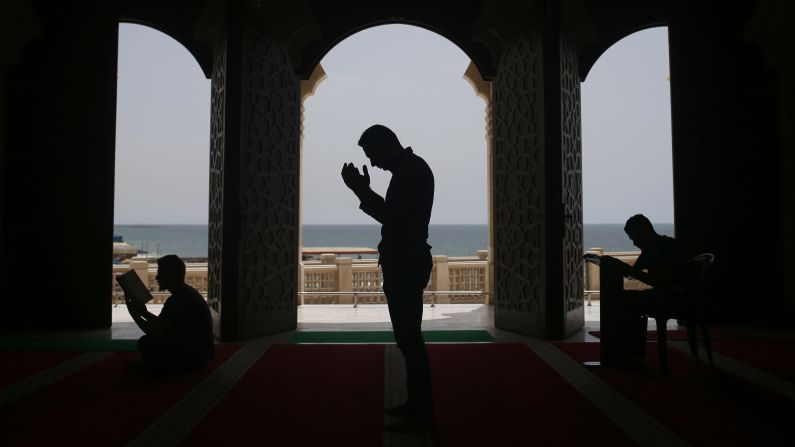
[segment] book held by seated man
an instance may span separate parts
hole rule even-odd
[[[617,261],[612,265],[617,265],[621,267],[620,271],[622,275],[629,279],[634,280],[638,280],[633,274],[632,266],[611,256],[605,255],[601,256],[593,253],[586,253],[583,257],[584,261],[592,263],[598,266],[602,266],[601,265],[603,258]]]
[[[116,280],[124,291],[126,299],[131,302],[131,304],[139,306],[147,303],[153,298],[147,287],[143,283],[137,274],[133,269],[116,277]]]
[[[601,256],[593,253],[586,253],[583,258],[586,262],[590,262],[596,265],[600,265],[601,261]]]

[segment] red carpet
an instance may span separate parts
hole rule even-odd
[[[133,352],[117,353],[18,401],[0,408],[0,430],[3,445],[63,445],[98,446],[121,445],[130,441],[168,409],[238,349],[239,345],[216,345],[216,358],[208,367],[188,375],[157,378],[124,373],[124,360],[138,360],[139,354]]]
[[[759,339],[715,340],[711,342],[712,351],[716,352],[762,370],[769,373],[786,379],[795,381],[795,340],[761,338]]]
[[[711,340],[727,338],[755,338],[756,336],[752,335],[736,329],[728,328],[719,328],[709,328],[709,332]],[[682,329],[667,330],[667,336],[669,340],[687,340],[688,338],[686,330]],[[657,330],[649,330],[647,333],[647,340],[656,340],[657,334]],[[601,337],[601,331],[589,331],[588,333],[593,336],[599,338]],[[701,330],[699,329],[697,333],[700,340],[701,338]]]
[[[734,376],[714,371],[707,367],[693,365],[690,356],[669,348],[669,376],[659,375],[656,343],[648,343],[646,357],[648,373],[634,373],[606,368],[597,368],[589,370],[685,440],[695,445],[737,446],[742,445],[790,445],[792,417],[795,413],[795,403]],[[560,342],[555,345],[577,361],[598,359],[598,343],[572,343]]]
[[[4,388],[30,376],[34,375],[54,366],[83,354],[83,352],[68,352],[64,351],[40,352],[22,352],[12,351],[10,352],[0,352],[0,359],[2,359],[2,368],[0,368],[0,388]]]
[[[352,446],[378,446],[383,442],[381,429],[384,385],[384,345],[327,345],[276,345],[264,354],[184,441],[184,445],[227,445]],[[429,344],[433,376],[439,446],[534,445],[586,445],[598,439],[598,444],[629,445],[632,441],[530,349],[522,344]],[[137,353],[118,353],[0,409],[0,445],[122,445],[132,440],[238,350],[238,345],[217,345],[217,358],[208,368],[189,375],[157,378],[124,373],[123,361],[137,358]],[[734,376],[692,364],[689,355],[669,349],[669,376],[660,376],[655,343],[647,343],[647,373],[634,373],[611,369],[589,370],[689,443],[696,445],[789,445],[791,421],[795,403]],[[715,350],[772,373],[792,379],[795,346],[788,340],[753,339],[715,340]],[[76,352],[4,352],[0,383],[10,384],[81,354]],[[599,343],[560,343],[556,346],[577,361],[598,359]]]
[[[465,345],[428,345],[433,375],[434,396],[440,446],[504,446],[527,445],[545,446],[564,445],[635,445],[627,436],[530,349],[522,344],[489,344]]]
[[[184,440],[183,445],[206,445],[215,447],[226,445],[320,446],[378,446],[382,444],[382,417],[384,386],[384,345],[320,345],[274,345],[254,364],[226,396]]]

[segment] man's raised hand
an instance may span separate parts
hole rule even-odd
[[[145,304],[136,304],[126,296],[125,292],[125,303],[127,307],[130,314],[133,315],[140,315],[147,310],[146,309]]]
[[[345,163],[342,168],[341,175],[346,186],[358,195],[362,191],[369,187],[370,179],[368,171],[366,166],[363,166],[364,175],[360,173],[357,167],[354,166],[353,163]]]
[[[366,187],[369,187],[370,183],[370,178],[367,166],[365,165],[363,165],[363,173],[364,183]]]

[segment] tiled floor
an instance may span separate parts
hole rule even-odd
[[[368,304],[355,307],[348,305],[306,305],[298,307],[298,323],[297,330],[314,331],[391,330],[387,305]],[[434,306],[426,305],[423,314],[423,330],[486,329],[499,338],[499,332],[494,327],[494,306],[481,304],[438,304]],[[113,328],[103,338],[123,339],[140,337],[142,334],[135,324],[124,306],[113,307]],[[572,336],[571,340],[582,340],[597,341],[586,332],[599,329],[599,303],[595,302],[590,306],[585,306],[585,328]],[[148,305],[149,311],[158,315],[163,305]]]
[[[367,304],[355,307],[348,305],[306,305],[298,307],[298,320],[297,331],[344,331],[367,330],[392,330],[386,305]],[[423,330],[486,329],[499,340],[510,339],[512,335],[494,328],[494,309],[492,305],[474,304],[438,304],[432,307],[426,304],[423,315]],[[112,318],[113,324],[110,329],[102,330],[54,332],[49,331],[44,334],[16,334],[26,336],[71,337],[107,339],[137,339],[143,334],[129,315],[125,306],[115,306],[113,310]],[[599,301],[585,306],[585,324],[583,328],[569,337],[569,341],[599,341],[587,332],[600,329]],[[163,305],[148,305],[149,311],[158,315]],[[675,321],[669,321],[669,328],[673,329],[677,327]],[[649,320],[649,329],[655,329],[654,320]]]
[[[391,325],[387,306],[380,304],[359,305],[355,308],[348,305],[306,305],[298,307],[298,330],[378,330],[391,329]],[[434,306],[425,305],[423,312],[423,329],[473,329],[488,328],[493,326],[493,307],[481,304],[438,304]]]

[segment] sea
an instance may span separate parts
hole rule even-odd
[[[208,244],[207,225],[115,225],[114,234],[122,237],[124,241],[153,256],[161,256],[167,254],[175,254],[185,257],[206,257]],[[434,255],[460,256],[475,256],[478,250],[487,249],[487,225],[472,224],[446,225],[439,224],[429,226],[429,241]],[[376,248],[380,238],[380,227],[376,225],[304,225],[302,229],[303,247],[367,247]],[[625,234],[622,224],[585,224],[583,231],[584,249],[598,247],[608,251],[637,251]],[[674,224],[654,224],[658,233],[673,236]]]

